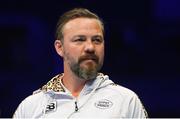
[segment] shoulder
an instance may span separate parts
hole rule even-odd
[[[43,91],[38,90],[38,92],[36,91],[34,91],[32,95],[30,95],[23,100],[23,102],[34,104],[32,103],[38,103],[39,101],[43,101],[41,100],[45,98],[45,95]]]
[[[121,100],[124,99],[128,100],[126,99],[130,98],[128,99],[135,97],[137,97],[137,94],[133,91],[123,86],[116,84],[110,79],[108,75],[105,75],[101,73],[99,75],[100,79],[102,77],[104,79],[103,82],[98,89],[102,89],[100,90],[112,97],[116,96],[117,97],[121,98]]]
[[[27,97],[21,102],[20,107],[22,107],[23,110],[31,109],[32,110],[38,107],[39,106],[43,105],[43,103],[44,103],[46,99],[46,94],[45,96],[44,92],[41,91],[41,92],[36,93],[31,95]]]
[[[123,98],[124,102],[123,100],[125,106],[128,106],[128,111],[127,115],[128,113],[127,117],[137,117],[135,118],[139,117],[137,118],[141,117],[146,118],[148,117],[148,115],[138,95],[133,91],[127,88],[120,85],[114,84],[112,84],[107,88],[111,89],[112,92],[116,93],[117,97],[119,96],[119,97]]]
[[[42,108],[46,102],[47,99],[45,94],[43,94],[45,93],[41,91],[35,94],[33,94],[25,98],[19,105],[13,116],[13,117],[18,118],[29,118],[33,117],[34,114],[41,112]]]
[[[127,97],[132,98],[133,97],[137,97],[137,94],[133,91],[127,88],[117,84],[113,83],[106,88],[111,91],[111,92],[123,97]]]

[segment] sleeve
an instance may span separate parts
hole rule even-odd
[[[42,116],[43,114],[44,105],[46,104],[48,99],[42,97],[46,96],[42,93],[37,93],[39,94],[34,94],[29,96],[26,98],[20,103],[13,116],[13,118],[36,118]]]
[[[19,105],[14,114],[13,113],[13,118],[26,118],[25,115],[25,107],[24,109],[25,105],[25,101],[22,101]]]
[[[128,109],[128,116],[126,117],[135,118],[148,118],[148,115],[143,105],[137,95],[134,95],[132,99],[130,101]]]

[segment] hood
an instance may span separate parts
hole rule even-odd
[[[98,75],[97,75],[96,79],[88,81],[85,85],[82,91],[83,94],[85,94],[89,93],[94,90],[94,91],[98,89],[103,88],[109,85],[113,84],[113,83],[110,79],[109,81],[109,76],[105,75],[102,73],[98,73]],[[47,92],[56,93],[56,94],[60,93],[64,93],[68,92],[69,93],[67,89],[64,86],[61,81],[64,75],[64,73],[60,73],[62,74],[59,74],[54,77],[46,84],[41,88],[41,92],[42,91],[46,93]]]
[[[95,78],[97,79],[92,80],[87,82],[83,90],[89,92],[91,92],[93,90],[97,90],[101,88],[103,88],[114,83],[114,82],[110,80],[108,75],[104,75],[103,73],[98,73],[97,77]]]

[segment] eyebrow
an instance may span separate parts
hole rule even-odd
[[[77,35],[73,36],[73,38],[80,37],[82,38],[87,36],[84,35]],[[93,35],[95,36],[91,36],[94,38],[99,37],[103,39],[103,36],[101,35]]]
[[[103,39],[103,36],[99,35],[95,35],[95,36],[92,37],[95,38],[99,38]]]
[[[73,38],[80,37],[85,37],[85,35],[77,35],[73,36]]]

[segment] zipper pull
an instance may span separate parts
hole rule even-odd
[[[78,108],[77,101],[75,101],[75,111],[76,113],[79,109]]]

